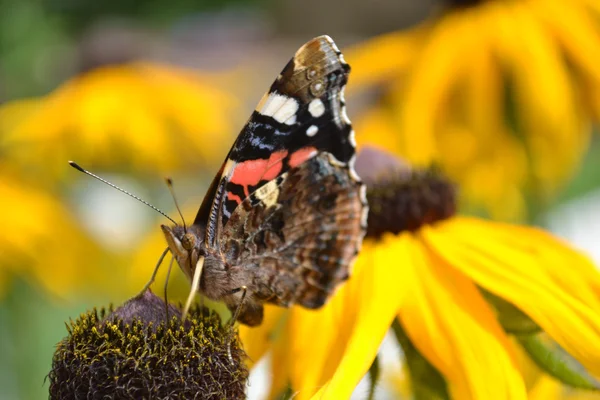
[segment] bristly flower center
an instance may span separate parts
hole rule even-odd
[[[456,214],[456,187],[449,181],[435,168],[420,170],[413,170],[400,159],[389,153],[365,146],[359,154],[356,161],[356,170],[367,186],[367,198],[369,206],[367,237],[378,238],[387,232],[395,234],[405,231],[415,231],[424,225],[447,219]]]
[[[412,171],[408,177],[394,174],[382,178],[367,187],[367,197],[370,208],[368,219],[367,237],[377,238],[388,232],[396,234],[405,231],[417,231],[421,226],[449,218],[456,213],[456,188],[440,174],[432,169],[421,171]]]

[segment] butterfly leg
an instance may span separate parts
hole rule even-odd
[[[241,288],[234,289],[230,294],[234,294],[240,291],[244,292],[242,293],[240,301],[235,311],[230,320],[229,325],[233,325],[239,316],[241,310],[243,306],[246,296],[247,292],[247,288],[246,286],[242,286]]]
[[[247,286],[243,286],[240,288],[234,289],[230,294],[234,294],[240,291],[243,291],[240,301],[233,315],[229,322],[230,328],[233,333],[233,326],[235,322],[239,316],[241,310],[247,293]],[[232,365],[235,365],[231,352],[231,339],[228,343],[227,351],[229,360]]]
[[[172,256],[167,272],[167,273],[164,286],[164,295],[165,305],[166,317],[166,321],[168,324],[169,316],[169,306],[167,293],[168,289],[168,286],[170,275],[172,268],[174,260],[174,257]]]
[[[192,286],[182,314],[182,320],[185,320],[189,311],[192,302],[199,288],[202,271],[204,263],[204,257],[200,256],[196,265],[192,281]]]
[[[140,292],[136,297],[141,297],[150,287],[154,281],[156,277],[159,268],[168,252],[171,250],[167,247],[163,252],[160,257],[155,267],[151,277],[149,281],[145,284],[143,288]]]

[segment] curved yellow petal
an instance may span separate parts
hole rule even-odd
[[[64,168],[64,159],[81,158],[97,165],[125,162],[148,168],[164,169],[182,165],[188,160],[197,165],[201,161],[212,164],[222,161],[230,137],[232,118],[236,104],[233,98],[215,86],[208,76],[178,67],[140,62],[117,66],[107,66],[90,71],[66,82],[45,97],[0,106],[0,126],[11,128],[3,133],[4,144],[12,146],[10,158],[34,165],[42,153],[46,166],[57,164]]]
[[[348,88],[350,94],[365,87],[378,84],[403,75],[417,56],[421,48],[423,37],[427,32],[427,27],[425,24],[411,30],[394,32],[376,37],[346,49],[344,53],[347,61],[352,67],[352,72]]]
[[[480,286],[514,304],[533,319],[555,340],[595,375],[600,377],[600,316],[598,294],[599,282],[598,273],[588,259],[543,232],[530,228],[524,228],[467,218],[454,218],[435,227],[423,229],[422,234],[428,245],[448,263],[471,278]]]
[[[390,111],[382,108],[373,108],[358,116],[353,122],[356,133],[356,139],[359,147],[366,145],[378,147],[394,153],[398,155],[402,154],[401,150],[402,148],[396,125],[394,125]]]
[[[513,83],[519,131],[524,133],[524,138],[530,150],[531,167],[534,176],[543,189],[550,190],[555,188],[557,183],[570,175],[580,159],[581,154],[588,142],[590,131],[582,114],[576,91],[557,44],[552,39],[543,26],[534,16],[528,2],[489,2],[490,15],[489,24],[495,34],[495,52],[507,67],[507,73]]]
[[[600,400],[600,394],[596,391],[578,389],[574,389],[567,386],[547,375],[542,375],[534,387],[529,391],[529,400]]]
[[[396,313],[403,296],[405,281],[401,278],[403,269],[408,261],[406,257],[406,237],[397,238],[390,236],[375,244],[369,241],[364,244],[356,263],[352,277],[335,295],[323,309],[316,311],[294,308],[290,321],[290,335],[294,335],[289,350],[292,371],[291,380],[295,398],[304,399],[311,397],[321,399],[338,399],[349,398],[355,387],[369,368]]]
[[[453,398],[460,399],[526,399],[525,386],[513,356],[510,343],[495,317],[493,312],[476,287],[469,279],[424,246],[419,240],[415,239],[410,249],[411,267],[407,272],[411,284],[399,314],[402,323],[411,340],[417,348],[443,375],[447,381]]]
[[[241,340],[245,351],[249,358],[250,366],[259,361],[267,352],[271,348],[277,343],[285,341],[286,327],[286,323],[288,319],[288,310],[284,308],[270,305],[266,305],[265,308],[263,321],[261,325],[256,327],[249,327],[245,325],[240,325],[239,331]]]
[[[596,82],[600,82],[600,66],[595,57],[591,56],[590,49],[600,49],[600,24],[581,6],[565,6],[559,2],[551,1],[531,1],[529,5],[537,18],[548,26],[550,32],[558,41],[573,67],[581,71]]]
[[[409,161],[422,165],[429,163],[437,157],[440,149],[436,144],[435,132],[448,103],[452,102],[453,91],[465,78],[469,68],[471,49],[479,44],[480,38],[472,29],[476,26],[470,22],[472,18],[478,18],[478,9],[472,8],[446,14],[435,23],[423,45],[423,49],[415,63],[408,78],[395,83],[391,88],[390,96],[398,112],[399,132],[402,136],[405,155]]]
[[[290,376],[292,368],[291,367],[295,361],[289,357],[289,347],[290,339],[294,333],[290,331],[289,325],[285,325],[279,334],[277,332],[277,338],[274,342],[270,352],[271,358],[271,382],[268,399],[282,399],[281,395],[287,390],[290,384],[291,380]],[[286,315],[283,319],[287,320]]]
[[[120,282],[111,282],[110,264],[107,259],[101,259],[99,250],[76,224],[72,215],[64,207],[58,199],[23,181],[19,176],[3,170],[0,175],[0,197],[3,201],[0,212],[3,228],[0,233],[0,252],[4,258],[0,266],[0,274],[5,275],[5,280],[15,274],[42,284],[50,293],[66,297],[93,292],[97,293],[110,289],[113,293],[121,288]]]

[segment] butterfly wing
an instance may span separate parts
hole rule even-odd
[[[365,232],[367,209],[364,186],[354,171],[355,148],[354,133],[346,113],[343,93],[350,69],[332,40],[322,35],[301,47],[264,96],[233,146],[211,189],[212,194],[199,211],[195,223],[206,225],[206,245],[219,251],[231,266],[242,266],[250,278],[249,295],[239,315],[240,322],[255,326],[262,318],[262,302],[269,302],[286,306],[295,302],[310,309],[322,306],[337,285],[348,277],[351,263],[359,249]],[[231,296],[223,299],[233,311],[239,305],[239,296]]]
[[[222,251],[233,265],[242,265],[251,272],[250,297],[240,315],[240,321],[245,322],[253,319],[256,313],[262,311],[260,304],[265,301],[284,306],[296,303],[308,308],[317,308],[323,305],[339,283],[348,278],[350,266],[360,247],[365,232],[367,209],[364,186],[352,177],[347,167],[334,162],[330,153],[321,153],[274,179],[249,196],[235,210],[224,229]],[[225,302],[233,309],[240,303],[233,297],[230,302],[226,297]]]
[[[219,248],[220,233],[236,209],[249,195],[277,177],[298,166],[322,152],[331,154],[332,159],[342,167],[348,167],[348,171],[358,179],[353,169],[355,150],[354,135],[346,112],[343,92],[350,68],[345,62],[341,53],[329,36],[320,36],[310,41],[299,49],[263,97],[235,142],[211,186],[195,219],[194,224],[206,227],[205,243],[208,248]]]

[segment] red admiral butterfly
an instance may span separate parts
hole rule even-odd
[[[329,36],[320,36],[310,41],[299,49],[262,99],[239,135],[220,170],[214,179],[191,226],[162,227],[170,249],[183,271],[192,281],[193,294],[198,290],[211,299],[224,301],[231,311],[237,310],[239,322],[253,326],[262,323],[264,302],[287,306],[295,303],[308,308],[320,308],[338,285],[348,278],[350,266],[360,247],[366,228],[367,206],[364,186],[354,170],[355,150],[354,134],[346,112],[344,90],[350,69],[336,45]]]

